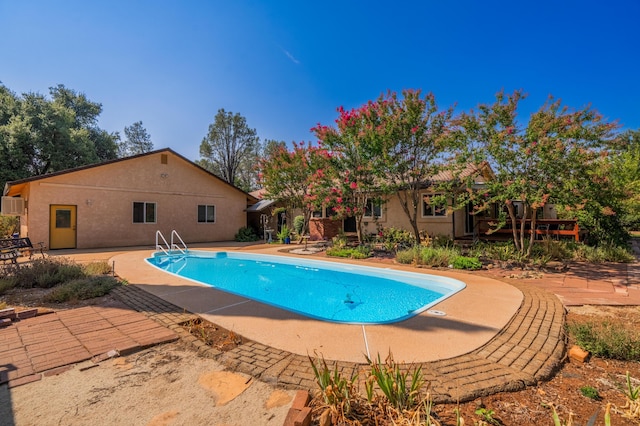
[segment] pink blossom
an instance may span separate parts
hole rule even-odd
[[[356,182],[351,182],[350,187],[352,189],[356,189],[358,185],[357,184]]]
[[[339,204],[343,202],[343,198],[342,197],[338,197],[336,200]]]

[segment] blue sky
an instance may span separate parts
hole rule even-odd
[[[618,120],[625,129],[640,129],[640,53],[640,1],[543,0],[534,2],[470,0],[396,2],[368,1],[172,1],[0,0],[0,81],[15,93],[36,92],[47,94],[50,87],[61,83],[104,105],[99,124],[104,130],[123,132],[124,127],[141,120],[157,148],[170,147],[190,159],[199,159],[199,146],[219,108],[242,114],[263,140],[306,141],[315,140],[309,129],[317,123],[333,124],[339,106],[353,109],[385,92],[413,88],[433,92],[441,108],[455,104],[458,112],[493,101],[496,91],[522,89],[530,95],[522,105],[522,120],[542,105],[550,93],[574,109],[590,105],[611,120]]]

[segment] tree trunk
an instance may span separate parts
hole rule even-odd
[[[520,251],[521,250],[519,244],[517,225],[517,219],[515,213],[513,203],[509,202],[505,205],[507,205],[507,210],[511,221],[512,227],[512,234],[514,242],[515,245],[517,250]]]
[[[397,191],[396,194],[404,211],[408,218],[411,226],[413,229],[416,242],[416,246],[421,244],[421,238],[417,222],[418,206],[419,206],[418,201],[415,196],[412,195],[411,201],[412,205],[412,209],[410,209],[409,204],[409,196],[407,195],[403,198],[401,194],[401,191]]]
[[[537,212],[537,208],[533,209],[532,208],[531,217],[531,234],[529,240],[529,244],[527,248],[526,257],[529,257],[531,254],[531,250],[533,246],[536,236],[536,232]]]

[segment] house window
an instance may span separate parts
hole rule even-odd
[[[211,205],[198,205],[198,223],[215,223],[215,206]]]
[[[312,213],[312,217],[315,218],[322,218],[323,216],[323,210],[322,208],[318,210],[314,210]]]
[[[442,194],[431,194],[427,195],[423,195],[422,212],[422,217],[442,217],[446,216],[446,211],[447,205],[446,200],[440,200],[434,199]]]
[[[375,202],[372,200],[368,200],[366,205],[365,208],[364,217],[367,218],[380,218],[382,215],[382,207],[381,203],[377,202]]]
[[[133,202],[133,223],[156,223],[156,203],[142,202]]]

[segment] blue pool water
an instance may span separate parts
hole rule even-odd
[[[406,319],[423,311],[464,288],[464,283],[454,279],[424,274],[298,258],[240,253],[194,251],[190,250],[185,254],[171,254],[156,253],[153,257],[146,259],[148,263],[164,271],[232,293],[310,317],[333,322],[365,324],[391,323]]]

